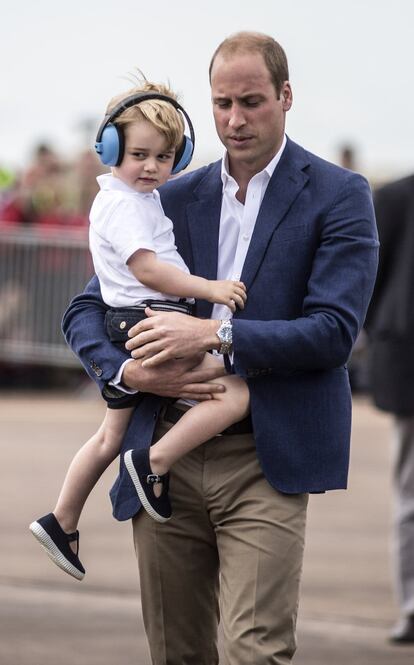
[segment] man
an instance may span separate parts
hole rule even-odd
[[[395,499],[396,570],[397,593],[402,615],[390,636],[391,641],[397,643],[414,643],[414,175],[389,184],[377,190],[374,199],[381,245],[378,277],[368,315],[366,325],[369,337],[369,371],[373,400],[379,408],[391,413],[394,417],[395,445],[393,460]]]
[[[177,398],[212,398],[211,375],[190,372],[195,356],[211,348],[224,353],[228,367],[247,381],[251,400],[251,421],[243,421],[186,456],[172,468],[171,485],[174,518],[161,527],[142,514],[123,468],[111,494],[117,519],[132,518],[139,565],[144,621],[155,665],[212,665],[218,662],[216,640],[219,609],[223,628],[225,661],[232,665],[290,664],[296,647],[295,631],[308,493],[346,487],[349,451],[351,397],[345,364],[365,316],[374,281],[378,247],[370,191],[364,178],[321,160],[285,138],[285,116],[293,100],[284,50],[271,38],[257,33],[239,33],[224,41],[215,52],[210,69],[213,110],[217,132],[227,151],[223,160],[168,183],[160,193],[166,214],[173,220],[178,249],[193,272],[208,278],[239,278],[247,285],[247,306],[230,321],[204,301],[197,303],[197,317],[148,311],[148,318],[133,328],[128,346],[138,361],[123,366],[122,383],[143,393],[124,443],[124,449],[140,446],[158,437],[181,415],[182,404],[166,405],[159,395]],[[64,327],[69,342],[104,390],[126,358],[113,350],[103,335],[104,307],[94,280],[84,295],[75,300],[66,316]],[[152,367],[140,367],[143,346],[153,354]]]

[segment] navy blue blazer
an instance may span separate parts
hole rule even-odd
[[[245,310],[236,312],[233,323],[234,371],[246,380],[250,391],[252,419],[257,452],[265,477],[274,488],[286,493],[317,492],[347,487],[351,418],[351,396],[346,363],[365,317],[374,284],[378,258],[378,242],[370,188],[363,177],[320,159],[289,140],[269,183],[258,216],[241,277],[247,288],[248,298]],[[160,189],[165,214],[173,220],[177,247],[192,273],[216,280],[222,187],[219,161],[169,182]],[[67,341],[101,389],[114,375],[126,357],[122,352],[111,345],[105,335],[103,321],[106,307],[101,299],[98,280],[95,276],[83,294],[74,299],[64,317],[63,328]],[[122,449],[145,446],[150,443],[163,398],[144,393],[129,426]],[[123,465],[121,454],[120,473],[111,491],[115,518],[122,520],[132,517],[141,506]],[[201,300],[197,305],[197,316],[210,317],[212,305]]]

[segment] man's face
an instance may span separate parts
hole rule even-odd
[[[285,125],[285,112],[291,107],[292,95],[289,81],[283,84],[279,100],[264,60],[260,53],[240,53],[229,56],[216,55],[211,74],[211,84],[214,119],[218,136],[228,151],[230,172],[238,172],[245,167],[250,174],[259,172],[270,162],[282,144]]]

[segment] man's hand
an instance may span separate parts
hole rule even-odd
[[[217,349],[221,346],[216,333],[221,323],[217,320],[201,319],[176,312],[156,312],[146,307],[147,318],[139,322],[129,330],[128,334],[131,339],[125,345],[133,358],[142,360],[143,367],[148,368],[162,364],[169,360],[181,358],[188,358],[211,349]]]
[[[224,392],[224,386],[217,383],[207,383],[226,374],[225,368],[220,366],[201,369],[197,368],[204,354],[189,358],[167,361],[155,369],[143,367],[140,360],[127,363],[124,369],[122,379],[123,383],[129,387],[137,390],[162,396],[196,400],[201,401],[212,399],[212,393]]]

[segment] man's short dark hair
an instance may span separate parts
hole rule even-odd
[[[271,37],[261,33],[244,31],[236,33],[228,37],[218,46],[213,55],[210,63],[209,72],[210,83],[211,81],[211,75],[214,62],[217,55],[231,56],[237,53],[247,53],[254,52],[261,53],[267,68],[269,72],[278,97],[278,99],[284,82],[289,80],[289,74],[287,58],[285,53],[280,44]]]

